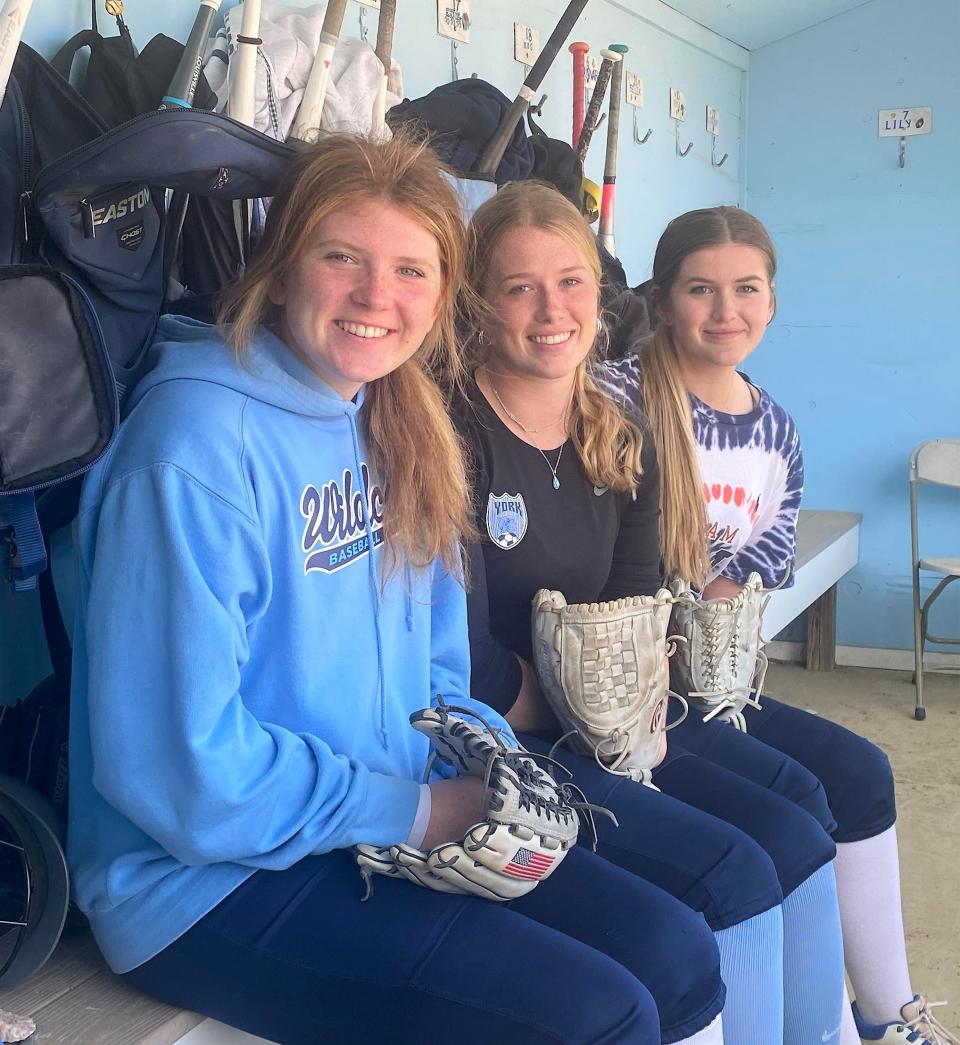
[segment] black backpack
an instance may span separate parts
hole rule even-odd
[[[150,40],[142,52],[138,51],[122,18],[118,18],[119,36],[105,37],[99,33],[95,0],[91,0],[91,27],[78,33],[63,45],[51,61],[51,67],[65,79],[70,80],[76,54],[87,47],[90,54],[78,86],[78,91],[108,127],[114,127],[138,115],[158,108],[182,55],[184,45],[160,33]],[[193,108],[212,109],[216,104],[216,96],[201,73],[193,100]]]

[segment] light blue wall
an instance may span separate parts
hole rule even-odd
[[[694,206],[738,202],[741,188],[741,101],[747,53],[655,0],[629,0],[630,10],[608,0],[592,0],[570,39],[586,39],[595,51],[613,41],[629,45],[628,67],[645,78],[646,106],[640,111],[641,133],[651,126],[655,132],[645,147],[633,145],[631,113],[624,107],[620,142],[617,241],[630,278],[637,283],[647,278],[656,238],[669,218]],[[497,85],[512,99],[523,77],[523,68],[513,60],[513,21],[516,16],[539,30],[544,43],[564,6],[559,0],[542,0],[519,5],[509,0],[473,0],[472,42],[459,49],[460,76],[476,72]],[[450,44],[435,34],[436,6],[434,0],[400,0],[393,53],[403,68],[406,94],[415,98],[451,78]],[[4,587],[0,592],[0,702],[23,695],[48,669],[39,626],[38,602],[31,595],[14,598]],[[49,58],[69,36],[88,25],[89,0],[35,0],[24,39]],[[196,0],[168,0],[163,4],[126,3],[127,21],[139,46],[159,31],[183,41],[197,9]],[[549,97],[542,123],[547,132],[568,140],[571,121],[571,57],[563,51],[543,86]],[[675,157],[673,125],[668,116],[668,93],[671,85],[685,90],[688,113],[682,140],[695,142],[693,152],[684,159]],[[721,114],[720,150],[731,154],[722,169],[711,168],[704,118],[707,103],[719,107]],[[601,128],[594,141],[588,163],[588,175],[601,182],[605,134]],[[343,35],[359,36],[359,5],[348,5]],[[102,15],[101,31],[108,35],[115,30],[112,20]],[[376,13],[368,11],[371,39],[375,39]]]
[[[840,587],[839,642],[864,646],[912,649],[910,555],[906,473],[909,450],[924,439],[960,435],[960,333],[957,319],[960,225],[960,80],[957,76],[960,10],[955,0],[913,0],[906,22],[902,2],[877,0],[751,54],[748,112],[746,205],[770,227],[781,255],[777,319],[749,370],[782,400],[798,421],[806,453],[807,507],[862,511],[861,564]],[[905,169],[897,165],[897,140],[877,137],[877,113],[882,107],[933,106],[933,134],[907,139]],[[960,509],[943,496],[931,497],[932,547],[956,555],[960,542]],[[960,634],[960,589],[944,594],[932,630]]]

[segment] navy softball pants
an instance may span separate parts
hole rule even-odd
[[[766,782],[753,781],[686,750],[675,742],[671,731],[668,755],[653,776],[662,793],[600,769],[593,760],[562,749],[554,753],[590,801],[612,810],[620,823],[616,828],[606,817],[596,817],[599,854],[662,888],[702,914],[714,931],[730,927],[771,908],[835,856],[835,845],[820,821],[806,807],[825,817],[832,828],[822,787],[809,772],[789,758],[771,750],[769,761],[778,763]],[[519,739],[526,748],[544,754],[552,749],[548,735],[521,734]]]
[[[855,842],[878,835],[893,825],[896,818],[894,778],[887,755],[873,743],[828,719],[762,695],[762,711],[747,706],[744,710],[749,733],[744,734],[724,723],[702,722],[702,716],[694,710],[669,736],[676,744],[765,787],[781,779],[784,754],[822,783],[821,793],[809,792],[801,781],[790,782],[788,794],[815,815],[838,843]]]
[[[581,847],[575,847],[548,879],[523,898],[504,904],[424,889],[404,880],[375,877],[373,896],[362,904],[363,887],[353,856],[344,850],[309,858],[284,871],[258,871],[172,945],[123,977],[148,994],[286,1045],[453,1040],[466,1044],[649,1045],[682,1040],[708,1025],[721,1010],[725,996],[715,939],[702,917],[659,889]]]

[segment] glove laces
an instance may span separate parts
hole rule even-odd
[[[597,840],[595,814],[605,815],[619,828],[619,823],[614,813],[602,806],[589,802],[581,789],[572,783],[572,772],[551,756],[563,738],[545,755],[523,749],[511,749],[503,742],[501,730],[491,726],[482,714],[471,708],[447,704],[440,695],[435,711],[441,714],[453,713],[467,715],[480,721],[496,746],[487,755],[483,778],[484,790],[491,793],[489,808],[499,811],[504,807],[500,791],[491,785],[491,777],[498,758],[516,775],[522,785],[518,797],[518,804],[528,811],[549,820],[554,819],[559,823],[566,820],[570,810],[575,813],[591,839],[591,847],[596,852]],[[427,780],[438,753],[435,749],[428,760],[423,779]],[[540,763],[566,776],[566,780],[560,781]],[[490,824],[487,828],[486,838],[494,830],[496,825]],[[519,834],[514,824],[509,830]]]

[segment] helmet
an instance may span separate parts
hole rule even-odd
[[[14,987],[38,970],[51,955],[61,935],[69,901],[69,878],[62,843],[62,826],[53,807],[34,790],[15,778],[0,773],[0,987]]]
[[[599,185],[584,176],[581,186],[581,210],[589,223],[596,221],[599,216],[602,192]]]

